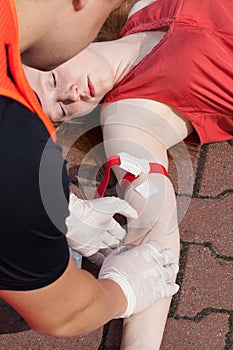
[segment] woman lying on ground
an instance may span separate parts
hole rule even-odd
[[[39,96],[43,107],[52,120],[61,122],[88,113],[104,98],[104,103],[101,110],[101,121],[106,155],[114,165],[113,170],[123,189],[124,197],[140,214],[136,220],[128,220],[128,231],[124,244],[135,245],[152,239],[159,241],[163,247],[172,248],[175,253],[174,261],[179,262],[179,233],[176,212],[176,200],[173,187],[167,175],[168,161],[167,152],[169,148],[183,140],[200,144],[224,141],[232,138],[233,130],[233,63],[232,59],[233,49],[232,41],[233,29],[233,3],[229,0],[194,0],[167,0],[147,1],[141,0],[133,7],[128,19],[121,32],[121,38],[113,41],[93,43],[77,56],[53,71],[44,73],[28,70],[28,77]],[[164,298],[144,312],[125,319],[122,342],[122,349],[159,349],[170,303],[170,298]]]

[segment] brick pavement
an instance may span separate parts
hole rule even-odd
[[[227,350],[233,350],[233,215],[233,142],[224,142],[226,143],[205,145],[199,151],[198,160],[194,159],[195,176],[192,197],[188,210],[180,225],[181,238],[182,244],[178,282],[181,287],[179,293],[174,297],[170,310],[169,318],[165,332],[161,350],[169,349],[216,350],[222,349]],[[186,193],[179,193],[184,202],[189,200]]]
[[[185,166],[188,160],[186,153],[178,159],[180,152],[180,144],[171,150],[170,175],[177,193],[180,219],[181,247],[180,270],[178,276],[178,282],[181,287],[179,293],[173,298],[161,348],[163,350],[233,350],[233,189],[233,141],[217,144],[212,144],[201,147],[190,147],[191,163],[194,173],[193,179]],[[114,320],[88,335],[81,337],[75,337],[68,339],[58,339],[38,334],[30,329],[15,311],[0,299],[0,350],[79,350],[120,350],[120,344],[122,320]],[[71,171],[73,182],[83,185],[84,193],[93,192],[93,187],[88,180],[80,179]],[[76,149],[67,156],[71,164],[71,170],[75,161],[76,166],[83,155]],[[96,267],[85,260],[83,267],[94,274],[98,273]],[[94,164],[87,161],[86,170],[88,175]],[[73,189],[77,190],[77,186],[73,185]],[[184,180],[182,187],[179,183]],[[183,173],[179,179],[179,172]],[[100,139],[95,138],[96,142]]]

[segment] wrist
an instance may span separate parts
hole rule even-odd
[[[111,314],[110,319],[116,318],[120,318],[122,314],[124,314],[127,308],[128,304],[127,298],[126,297],[122,289],[119,284],[111,279],[106,278],[102,279],[98,279],[99,283],[104,291],[105,297],[106,295],[107,302],[109,305],[109,310],[111,310]]]
[[[119,312],[114,318],[124,318],[128,317],[132,315],[135,309],[136,303],[136,297],[132,287],[130,283],[127,278],[123,277],[119,274],[113,273],[108,273],[102,278],[111,280],[117,284],[124,296],[126,301],[126,306],[123,312]]]

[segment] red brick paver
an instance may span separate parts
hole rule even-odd
[[[181,319],[168,319],[167,326],[165,330],[164,337],[161,347],[161,350],[171,350],[175,349],[188,350],[198,349],[203,350],[219,350],[224,348],[225,342],[225,331],[228,327],[228,320],[229,316],[226,314],[219,314],[211,313],[196,322],[191,321],[193,320]]]
[[[79,350],[85,350],[98,349],[99,345],[101,341],[102,333],[102,328],[101,328],[87,335],[80,337],[73,337],[69,339],[65,338],[57,338],[51,337],[44,335],[39,334],[31,330],[20,332],[21,333],[5,334],[0,336],[0,349],[3,350],[66,350],[72,349]]]

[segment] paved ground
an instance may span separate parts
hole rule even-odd
[[[190,158],[185,154],[181,155],[179,145],[171,151],[170,174],[176,190],[181,221],[180,226],[182,246],[178,282],[181,287],[179,292],[173,299],[161,349],[161,350],[233,350],[233,175],[233,141],[219,144],[211,144],[200,148],[190,147],[191,164],[193,169],[194,179],[186,165]],[[86,336],[67,339],[50,338],[36,333],[30,329],[20,317],[6,304],[0,299],[0,350],[119,350],[121,334],[121,320],[115,320]],[[71,163],[71,174],[75,183],[74,162],[77,167],[80,150],[75,147],[68,157]],[[92,184],[83,178],[80,182],[85,190],[93,191]],[[93,265],[84,260],[84,268],[94,273],[98,272]],[[89,175],[93,164],[87,160],[85,169]],[[89,142],[84,138],[82,148],[89,147]],[[94,138],[97,143],[98,138]]]

